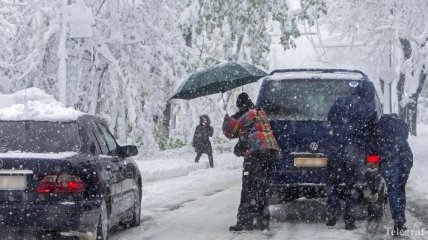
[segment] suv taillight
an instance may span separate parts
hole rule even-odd
[[[84,191],[84,184],[82,180],[77,176],[66,174],[62,174],[58,175],[48,175],[43,178],[38,184],[36,191],[38,193],[44,194],[53,193],[76,193]]]
[[[380,160],[380,156],[377,154],[369,154],[366,159],[366,164],[368,168],[375,169],[379,168]]]

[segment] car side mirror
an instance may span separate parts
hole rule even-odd
[[[120,152],[122,157],[129,157],[134,156],[138,154],[138,148],[134,145],[128,145],[124,146],[121,146],[120,148]]]

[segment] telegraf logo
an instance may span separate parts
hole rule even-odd
[[[387,227],[387,235],[390,236],[427,236],[428,238],[428,233],[425,228],[419,229],[414,229],[410,230],[410,229],[398,231],[393,228]]]

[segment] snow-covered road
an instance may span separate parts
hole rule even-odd
[[[143,195],[142,225],[136,228],[124,230],[119,228],[112,233],[112,240],[157,239],[260,239],[389,239],[386,233],[386,228],[392,225],[388,213],[385,222],[379,227],[377,235],[368,235],[366,229],[366,222],[362,220],[357,223],[357,229],[353,231],[345,231],[343,221],[339,222],[334,228],[325,227],[324,204],[323,200],[299,200],[283,205],[276,205],[271,207],[272,217],[270,232],[260,232],[256,231],[240,233],[230,233],[227,228],[235,223],[241,187],[240,172],[242,160],[228,153],[215,155],[215,169],[209,169],[207,160],[205,155],[198,165],[193,162],[194,156],[192,152],[184,151],[171,153],[137,162],[145,175]],[[426,198],[427,186],[420,189],[421,185],[418,181],[422,176],[416,176],[410,179],[408,193],[409,203],[407,215],[408,220],[407,225],[408,229],[421,230],[428,227],[424,214],[428,209]],[[428,149],[423,148],[421,143],[428,139],[427,134],[411,140],[413,150],[415,154],[415,173],[420,174],[424,166],[423,157],[428,155]],[[411,239],[428,239],[428,232],[423,236],[412,236]]]

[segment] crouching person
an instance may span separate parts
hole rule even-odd
[[[388,196],[392,217],[394,221],[394,233],[397,234],[406,229],[405,224],[406,220],[405,217],[406,197],[405,188],[413,162],[413,157],[412,152],[407,140],[408,136],[408,128],[405,122],[398,118],[397,114],[386,114],[379,119],[377,130],[377,141],[379,152],[381,159],[380,170],[386,182],[388,191]]]

